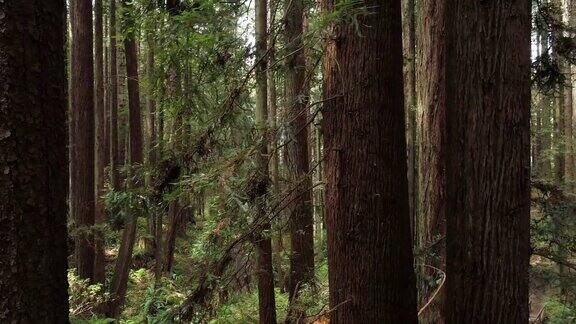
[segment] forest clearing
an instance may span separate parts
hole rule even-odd
[[[345,324],[576,323],[576,0],[0,0],[0,319],[0,323],[230,323]]]

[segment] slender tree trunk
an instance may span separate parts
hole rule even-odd
[[[421,4],[422,21],[419,25],[419,43],[417,75],[418,82],[417,98],[420,109],[419,124],[419,186],[420,195],[419,208],[419,215],[416,227],[417,237],[417,245],[422,254],[418,261],[421,277],[418,281],[419,304],[423,306],[432,295],[437,288],[429,284],[443,275],[429,266],[445,271],[445,249],[446,217],[445,213],[446,199],[445,185],[446,179],[446,93],[445,66],[446,62],[445,47],[445,9],[443,1],[423,0]],[[426,313],[421,314],[422,318],[431,323],[444,323],[443,307],[444,291],[440,291],[431,305],[427,307]]]
[[[532,125],[532,140],[533,140],[531,153],[532,155],[531,162],[531,178],[538,179],[543,179],[542,170],[543,144],[542,128],[543,122],[543,112],[541,108],[541,103],[543,99],[543,94],[539,92],[537,88],[533,88],[533,98],[535,99],[534,110],[534,117]],[[536,45],[537,57],[542,56],[542,36],[539,32],[536,36]]]
[[[411,231],[414,241],[416,238],[416,224],[419,194],[418,185],[418,169],[417,156],[418,148],[416,139],[417,135],[417,129],[416,118],[417,112],[416,108],[417,104],[416,95],[416,35],[415,12],[415,0],[402,0],[403,22],[403,30],[404,68],[404,86],[406,117],[407,132],[406,136],[407,140],[408,174],[408,182],[410,209]]]
[[[125,48],[121,42],[120,45],[117,49],[118,53],[118,106],[118,145],[119,153],[118,151],[119,167],[122,172],[118,171],[120,188],[126,188],[126,172],[128,165],[129,139],[128,141],[129,133],[129,121],[126,113],[128,109],[127,106],[128,101],[127,86],[127,78],[126,55]],[[119,34],[119,39],[122,40],[122,33]]]
[[[555,96],[554,101],[554,130],[555,158],[554,169],[556,183],[563,185],[565,182],[565,171],[566,159],[565,142],[566,138],[565,133],[565,124],[564,115],[565,97],[564,95],[565,89],[564,85],[558,85],[558,92]],[[561,62],[561,70],[564,70],[563,64]]]
[[[446,93],[447,139],[446,170],[450,170],[446,178],[447,256],[446,323],[528,323],[528,271],[530,252],[529,216],[530,210],[529,162],[530,126],[530,56],[531,2],[523,0],[501,0],[480,3],[474,0],[449,0],[446,9],[447,60],[446,65],[447,89]]]
[[[103,57],[104,55],[103,64],[103,70],[104,104],[104,142],[103,146],[105,159],[104,162],[104,179],[109,181],[109,175],[106,174],[106,167],[108,167],[110,162],[110,92],[110,74],[109,53],[110,55],[109,45],[106,41],[109,37],[109,25],[106,23],[109,19],[107,15],[103,15],[102,23],[103,25]]]
[[[287,134],[287,143],[285,153],[285,161],[290,182],[290,187],[295,186],[289,212],[289,222],[291,241],[290,268],[288,290],[291,302],[295,302],[299,291],[304,284],[312,284],[314,277],[314,251],[312,195],[312,183],[309,171],[309,149],[308,104],[306,85],[306,63],[302,39],[303,33],[304,1],[300,0],[287,2],[285,24],[286,51],[291,54],[286,59],[286,68]],[[287,321],[295,321],[304,314],[295,313],[296,307],[292,307]]]
[[[564,114],[565,128],[566,158],[565,168],[566,182],[571,191],[575,186],[574,180],[576,180],[575,167],[576,160],[575,157],[575,149],[573,133],[574,124],[573,113],[574,115],[573,102],[573,86],[572,65],[568,63],[565,66],[566,85],[564,91]],[[568,23],[571,27],[576,25],[576,0],[567,0]]]
[[[257,269],[258,285],[259,307],[259,316],[261,324],[269,324],[276,323],[276,316],[271,239],[268,235],[271,229],[271,225],[267,215],[266,200],[266,193],[268,190],[268,170],[267,123],[268,116],[267,99],[267,78],[266,74],[267,66],[267,10],[268,12],[267,0],[256,0],[255,5],[256,24],[255,28],[257,69],[256,70],[256,125],[262,140],[259,146],[257,161],[258,182],[264,185],[264,192],[258,197],[256,197],[256,221],[262,225],[255,241],[257,253]]]
[[[118,190],[120,187],[120,181],[118,172],[119,162],[119,146],[118,123],[118,76],[117,53],[116,11],[116,0],[109,0],[110,2],[109,14],[110,36],[110,171],[111,169],[110,177],[113,190]]]
[[[67,206],[66,196],[68,181],[66,144],[67,140],[66,130],[65,27],[65,2],[61,1],[0,1],[0,124],[0,238],[0,313],[1,321],[7,323],[68,323],[67,264],[67,234],[66,230]]]
[[[564,114],[565,106],[565,84],[559,84],[555,95],[554,106],[555,119],[554,128],[554,141],[556,145],[555,152],[556,150],[554,167],[555,179],[559,185],[564,185],[565,180],[566,151],[565,146],[566,138],[565,129],[566,131]],[[555,60],[559,61],[559,66],[560,72],[565,73],[566,71],[566,62],[555,50],[557,45],[556,42],[562,35],[562,31],[553,31],[552,36],[552,44],[553,50],[552,54]],[[552,0],[551,3],[560,10],[559,16],[553,18],[562,23],[562,0]]]
[[[340,22],[333,25],[325,55],[324,68],[324,100],[323,121],[326,175],[326,186],[330,304],[330,323],[417,323],[416,295],[410,227],[407,174],[405,117],[404,112],[402,58],[402,34],[400,1],[386,1],[366,0],[365,5],[372,10],[370,14],[358,16],[355,24]],[[323,0],[328,12],[332,11],[337,1]]]
[[[95,178],[96,182],[95,197],[95,223],[101,227],[105,221],[105,214],[104,203],[101,197],[104,193],[106,158],[105,124],[104,85],[103,29],[103,7],[102,0],[96,0],[94,3],[94,11],[95,17],[94,21],[95,59],[95,102],[96,138],[95,149],[96,161]],[[105,270],[104,235],[99,229],[95,231],[95,249],[94,272],[94,282],[105,284]]]
[[[278,125],[277,101],[276,66],[276,42],[275,35],[268,34],[269,42],[268,61],[267,80],[268,108],[269,112],[268,116],[269,136],[269,147],[270,153],[269,168],[271,184],[271,191],[274,197],[278,199],[281,192],[279,177]],[[277,277],[276,283],[282,290],[285,275],[282,268],[283,238],[283,231],[280,220],[278,217],[274,223],[273,247],[274,261]],[[270,0],[269,9],[270,30],[275,22],[278,0]]]
[[[315,202],[314,204],[316,209],[317,218],[316,222],[317,226],[316,234],[318,243],[324,244],[325,242],[324,238],[325,226],[325,210],[324,187],[321,185],[316,187]],[[324,153],[322,147],[323,135],[320,124],[321,118],[317,118],[318,120],[315,124],[314,130],[315,134],[316,169],[317,177],[317,184],[323,183],[325,181],[324,176],[324,169],[323,165]]]
[[[153,167],[156,166],[159,157],[157,128],[156,121],[156,103],[153,91],[153,83],[155,79],[155,44],[152,36],[149,36],[148,41],[147,73],[148,85],[147,103],[150,134],[149,164]],[[157,281],[160,279],[162,272],[162,213],[158,212],[153,215],[154,219],[151,230],[153,237],[153,245],[155,264],[155,277]]]
[[[166,239],[164,253],[164,264],[163,268],[165,273],[170,273],[173,271],[175,246],[178,228],[181,221],[182,211],[177,199],[176,201],[171,202],[169,206],[169,212],[168,212],[170,220],[167,231],[166,235]]]
[[[552,110],[550,97],[544,93],[540,93],[539,108],[541,115],[541,121],[540,136],[542,143],[542,148],[541,150],[542,154],[539,158],[539,165],[538,169],[540,172],[540,177],[543,179],[552,180],[553,178],[550,152],[552,148],[552,139],[551,137],[553,129],[552,122]],[[549,44],[547,32],[540,35],[541,39],[541,53],[547,52]]]
[[[94,280],[94,238],[92,231],[95,215],[95,182],[94,177],[95,173],[94,144],[95,140],[94,127],[94,73],[92,21],[92,0],[75,0],[74,12],[73,47],[74,65],[72,69],[72,111],[73,129],[72,158],[74,162],[72,166],[72,183],[71,202],[76,231],[76,265],[78,274],[81,278]]]
[[[133,170],[133,174],[128,179],[133,177],[137,180],[129,181],[128,186],[132,189],[138,188],[142,184],[139,168],[143,162],[143,146],[142,127],[139,84],[137,50],[134,32],[129,29],[134,27],[133,21],[128,3],[128,0],[124,0],[123,4],[125,7],[125,15],[122,20],[125,33],[124,44],[126,59],[128,94],[129,118],[130,164]],[[126,293],[129,271],[132,264],[132,254],[135,241],[137,226],[137,215],[129,215],[123,232],[122,239],[111,287],[114,298],[111,304],[110,311],[110,315],[117,316],[124,301]]]

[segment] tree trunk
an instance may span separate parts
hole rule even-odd
[[[95,149],[96,161],[95,178],[96,182],[95,197],[95,223],[100,226],[103,226],[105,222],[105,211],[103,199],[100,199],[104,193],[106,159],[105,122],[106,115],[104,102],[104,83],[103,28],[103,9],[102,0],[96,0],[94,3],[94,13],[95,17],[94,21],[95,59],[95,102],[96,138]],[[105,284],[105,254],[104,235],[99,228],[95,232],[94,282]]]
[[[286,79],[287,141],[285,153],[285,162],[287,167],[290,186],[297,188],[292,192],[291,205],[289,211],[289,224],[291,240],[290,266],[288,290],[291,302],[294,303],[302,286],[313,282],[314,276],[314,251],[312,195],[312,183],[309,171],[309,149],[308,104],[306,85],[306,63],[302,38],[303,34],[304,0],[295,0],[287,3],[285,25],[286,52],[291,54],[286,58]],[[304,314],[293,313],[299,307],[292,307],[287,320],[295,321]]]
[[[530,251],[529,217],[530,207],[529,165],[530,131],[530,56],[531,2],[526,0],[492,1],[480,3],[474,0],[450,0],[446,8],[447,53],[446,72],[447,87],[446,96],[447,135],[446,156],[446,194],[447,242],[446,323],[528,323],[528,271]]]
[[[540,130],[541,148],[542,155],[540,156],[538,161],[539,167],[538,166],[539,175],[541,179],[553,180],[552,167],[550,152],[552,148],[552,140],[551,136],[553,127],[552,126],[552,117],[553,117],[550,97],[544,93],[540,93],[539,108],[542,122]],[[541,53],[548,51],[549,42],[547,33],[545,31],[540,35],[541,39]]]
[[[92,20],[92,0],[75,0],[73,37],[72,44],[73,48],[74,64],[72,68],[72,98],[73,141],[71,144],[73,164],[71,173],[72,181],[71,193],[72,215],[77,232],[75,233],[76,265],[78,274],[81,278],[94,280],[94,237],[92,233],[95,217],[95,182],[94,177],[95,173],[94,144],[94,74]]]
[[[445,66],[446,62],[445,49],[445,13],[444,2],[432,0],[422,0],[421,5],[422,18],[419,27],[419,42],[417,78],[419,80],[417,94],[418,107],[420,107],[419,128],[419,190],[421,194],[419,198],[419,216],[416,226],[417,238],[416,243],[422,254],[418,261],[418,269],[421,277],[418,281],[419,303],[422,307],[432,295],[437,288],[429,284],[442,276],[428,266],[432,266],[441,270],[445,271],[445,248],[446,218],[445,214],[446,198],[445,188],[446,176],[446,93]],[[444,295],[442,290],[436,297],[434,302],[427,308],[426,313],[421,314],[422,318],[431,323],[444,323],[443,306]]]
[[[119,146],[118,123],[118,76],[117,53],[116,11],[116,0],[110,0],[109,20],[110,30],[109,32],[110,36],[110,116],[110,171],[111,169],[110,177],[113,190],[118,190],[120,187],[120,181],[118,172],[119,162]]]
[[[271,191],[274,199],[279,199],[281,192],[279,173],[279,155],[278,138],[279,134],[278,129],[278,114],[276,74],[276,42],[275,35],[268,35],[269,40],[268,65],[270,67],[267,71],[267,83],[268,105],[269,147],[270,153],[269,168],[271,184]],[[280,216],[274,222],[273,227],[274,231],[272,244],[275,268],[277,276],[276,283],[279,288],[284,289],[283,283],[285,276],[282,266],[282,255],[284,251],[283,244],[283,231]],[[275,21],[278,2],[277,0],[271,0],[269,6],[269,19],[272,25]]]
[[[147,44],[148,50],[146,64],[146,77],[147,81],[146,98],[146,105],[147,111],[146,118],[149,130],[147,158],[149,167],[154,167],[156,163],[156,132],[155,117],[156,103],[154,97],[152,83],[154,79],[154,69],[155,61],[153,44],[153,40],[152,36],[148,35],[147,40]],[[147,221],[149,238],[146,239],[146,250],[151,255],[155,255],[157,247],[159,242],[155,236],[157,216],[156,214],[151,214]]]
[[[65,1],[0,1],[0,85],[0,171],[0,274],[0,321],[7,323],[68,323],[67,262],[67,207],[66,194],[68,186],[66,118],[65,38]]]
[[[129,117],[130,164],[133,170],[131,175],[128,179],[134,178],[135,180],[129,181],[128,186],[132,189],[139,187],[142,182],[140,178],[140,172],[139,168],[143,162],[143,146],[141,113],[138,72],[138,64],[137,51],[134,32],[130,30],[134,25],[131,15],[128,0],[124,0],[123,4],[125,7],[125,15],[122,20],[125,33],[124,44],[126,59],[126,67],[128,91]],[[132,264],[132,254],[135,241],[137,226],[137,219],[136,215],[129,215],[123,232],[122,239],[111,287],[114,299],[111,304],[110,311],[110,315],[117,316],[124,301],[126,293],[129,271]]]
[[[408,180],[410,211],[411,230],[413,241],[416,239],[416,224],[419,194],[418,184],[417,141],[417,130],[416,117],[417,113],[416,82],[416,69],[415,65],[416,59],[416,40],[415,7],[415,0],[402,0],[403,22],[403,35],[404,63],[404,86],[406,117],[407,132],[406,135],[407,141],[408,173]]]
[[[566,157],[565,166],[565,180],[571,191],[575,186],[575,176],[574,163],[576,163],[574,151],[575,149],[573,134],[574,121],[573,118],[573,86],[572,65],[568,63],[565,66],[566,83],[564,89],[564,125]],[[569,0],[567,5],[568,19],[568,23],[571,27],[576,25],[576,0]]]
[[[153,37],[149,35],[148,42],[147,73],[148,85],[147,102],[150,133],[149,147],[149,163],[151,167],[155,167],[159,159],[158,138],[156,120],[156,103],[153,92],[153,84],[155,77],[155,47]],[[153,237],[153,248],[155,263],[155,278],[158,282],[162,273],[162,212],[158,212],[153,215],[154,219],[152,223],[151,233]]]
[[[170,203],[168,212],[169,216],[169,222],[166,237],[164,252],[165,253],[163,271],[170,274],[173,270],[175,246],[178,228],[181,221],[181,217],[182,213],[180,206],[177,199]]]
[[[260,324],[269,324],[276,323],[276,315],[271,240],[268,234],[272,228],[267,214],[266,199],[268,188],[268,166],[267,121],[267,78],[266,74],[267,66],[267,13],[268,9],[267,0],[255,0],[255,13],[256,19],[255,28],[256,50],[256,116],[255,121],[261,140],[257,154],[257,175],[258,187],[264,187],[261,194],[256,198],[256,222],[261,224],[257,231],[255,242],[257,253],[257,267]]]
[[[328,241],[328,253],[331,323],[417,323],[416,295],[410,227],[406,151],[406,134],[403,93],[402,52],[402,34],[400,1],[385,1],[368,0],[364,3],[373,12],[358,17],[355,24],[340,22],[333,26],[326,51],[324,65],[324,100],[323,121],[326,175],[326,189]],[[325,8],[331,13],[337,1],[324,0]]]

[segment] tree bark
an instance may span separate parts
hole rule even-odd
[[[95,173],[94,144],[95,140],[94,117],[94,78],[92,0],[75,0],[74,11],[74,18],[75,26],[73,30],[72,48],[74,60],[71,79],[72,85],[71,91],[72,107],[73,141],[71,145],[73,162],[71,173],[72,180],[71,191],[72,217],[75,222],[76,233],[75,237],[76,261],[77,272],[80,278],[94,280],[94,237],[92,231],[95,219]]]
[[[417,154],[418,150],[417,139],[417,121],[416,117],[417,113],[416,80],[416,40],[415,7],[415,0],[402,0],[403,24],[403,38],[404,60],[404,86],[406,117],[407,133],[406,132],[407,144],[408,170],[408,180],[410,211],[411,231],[413,240],[416,240],[416,224],[419,194],[418,181],[418,167]]]
[[[540,93],[538,108],[541,115],[541,122],[539,136],[541,143],[541,149],[542,155],[539,156],[538,163],[538,174],[541,179],[553,180],[552,167],[550,152],[552,148],[552,140],[551,136],[553,127],[552,122],[553,117],[550,97],[545,93]],[[549,42],[547,33],[543,32],[540,36],[541,40],[541,53],[548,51]]]
[[[163,268],[165,273],[172,273],[174,264],[174,256],[176,241],[177,233],[180,222],[181,224],[182,211],[177,199],[170,203],[169,208],[169,222],[167,231],[166,235],[166,239],[164,251],[165,254],[163,259],[164,263]]]
[[[110,0],[109,16],[110,34],[110,116],[110,181],[113,189],[117,191],[120,187],[120,181],[118,172],[119,160],[119,146],[118,123],[118,76],[117,53],[117,42],[116,19],[116,0]]]
[[[269,167],[272,196],[278,199],[281,192],[279,172],[279,155],[278,138],[279,134],[278,129],[278,113],[276,73],[276,40],[275,35],[269,34],[268,66],[270,67],[267,71],[267,87],[268,100],[269,154],[270,154]],[[282,266],[282,255],[284,251],[283,244],[283,232],[281,219],[277,218],[273,225],[274,232],[272,245],[273,245],[274,268],[275,268],[277,277],[276,281],[278,288],[285,289],[283,284],[285,276]],[[276,13],[278,2],[277,0],[271,0],[269,4],[269,19],[271,26],[275,23]]]
[[[291,303],[295,303],[299,291],[303,285],[312,283],[314,278],[314,251],[312,195],[312,181],[309,172],[309,157],[308,94],[306,87],[306,62],[302,39],[304,31],[303,21],[305,4],[303,0],[295,0],[287,3],[284,33],[286,44],[286,52],[291,54],[286,57],[286,94],[287,126],[286,133],[287,141],[285,153],[285,161],[288,172],[290,187],[295,187],[292,196],[288,216],[291,240],[290,266],[288,290]],[[297,307],[291,307],[287,321],[294,321],[304,314],[293,313]]]
[[[400,1],[385,1],[368,0],[364,2],[371,12],[357,17],[358,21],[354,25],[341,21],[333,25],[325,55],[324,68],[324,99],[323,122],[326,174],[326,217],[328,233],[328,253],[331,323],[417,323],[416,294],[410,228],[406,151],[406,133],[404,109],[402,59],[402,34]],[[337,1],[323,0],[327,11],[332,12]]]
[[[39,1],[0,1],[0,106],[0,291],[0,321],[4,323],[68,323],[67,245],[67,195],[68,183],[66,116],[67,105],[66,101],[65,22],[65,1]]]
[[[447,53],[446,71],[447,89],[446,119],[447,129],[446,188],[447,246],[446,323],[528,323],[528,271],[530,251],[529,217],[530,209],[529,163],[530,133],[530,67],[531,2],[526,0],[493,1],[480,3],[474,0],[449,0],[446,9]]]
[[[257,175],[258,186],[262,185],[263,189],[261,194],[256,198],[256,222],[261,224],[256,235],[255,242],[257,253],[257,267],[260,324],[269,324],[276,323],[276,317],[271,238],[269,236],[271,225],[267,214],[266,199],[268,188],[268,166],[267,121],[268,117],[267,96],[267,78],[266,74],[267,68],[267,13],[268,9],[267,0],[255,0],[255,13],[256,19],[255,28],[256,50],[256,111],[255,121],[261,140],[257,154]]]
[[[153,91],[153,83],[155,79],[155,44],[152,36],[150,35],[148,39],[147,75],[148,83],[147,104],[150,133],[149,164],[154,168],[159,160],[158,138],[156,120],[156,102]],[[155,277],[157,281],[161,278],[162,270],[162,213],[158,211],[153,217],[151,232],[153,236],[153,248],[155,263]]]
[[[444,1],[424,0],[420,3],[422,16],[419,26],[419,43],[417,77],[419,81],[417,91],[417,101],[420,108],[419,123],[419,190],[421,194],[419,198],[419,216],[416,226],[417,238],[416,243],[422,254],[418,261],[418,268],[422,278],[418,280],[419,304],[423,305],[431,296],[437,287],[431,286],[429,277],[438,278],[441,274],[431,270],[430,265],[445,271],[445,249],[446,217],[445,213],[446,201],[446,92],[445,66],[446,62],[445,47],[445,10]],[[432,323],[444,323],[443,306],[444,295],[442,290],[421,317]]]
[[[573,86],[572,65],[568,62],[565,66],[566,83],[564,89],[564,117],[566,152],[565,174],[566,182],[570,189],[574,189],[575,185],[574,181],[576,180],[575,168],[574,164],[576,163],[575,156],[575,148],[573,134],[574,123],[573,116],[574,111],[573,106]],[[576,26],[576,0],[569,0],[567,5],[568,19],[567,23],[571,26]]]
[[[137,48],[134,33],[130,29],[134,27],[133,19],[131,16],[128,0],[124,0],[123,3],[125,10],[123,19],[124,39],[124,45],[126,57],[126,67],[128,91],[129,119],[129,138],[130,144],[129,149],[129,162],[133,170],[131,175],[128,179],[134,178],[135,180],[129,181],[128,185],[130,189],[136,189],[142,184],[139,168],[143,162],[143,146],[140,98],[138,68]],[[136,236],[137,226],[137,215],[129,215],[123,231],[122,239],[111,287],[114,299],[111,304],[110,311],[110,315],[117,316],[124,301],[126,293],[129,271],[132,264],[132,255]]]
[[[152,35],[147,35],[147,46],[146,71],[147,86],[146,89],[146,119],[149,131],[147,153],[147,163],[151,168],[155,166],[156,162],[156,132],[155,117],[156,103],[154,97],[152,83],[154,79],[155,57]],[[156,222],[159,215],[151,214],[147,220],[149,238],[145,239],[146,249],[149,255],[155,255],[158,243],[162,242],[157,240],[156,235]]]
[[[556,146],[555,151],[555,179],[559,184],[563,185],[565,181],[566,151],[565,117],[564,113],[565,107],[565,84],[558,84],[557,88],[557,92],[554,97],[554,140]],[[566,63],[563,57],[556,52],[557,41],[562,35],[562,31],[558,30],[552,30],[552,46],[553,50],[552,55],[554,59],[558,62],[560,73],[566,73]],[[559,22],[563,22],[562,12],[563,8],[561,0],[551,0],[551,2],[559,11],[559,15],[553,18]]]
[[[103,20],[103,7],[102,0],[95,0],[94,5],[94,13],[95,17],[94,21],[95,67],[95,93],[94,104],[95,102],[96,138],[95,148],[96,161],[95,178],[96,182],[95,195],[95,223],[100,226],[103,226],[105,222],[105,211],[103,199],[100,199],[104,193],[105,175],[105,168],[107,164],[107,160],[105,134],[105,120],[106,115],[104,102],[104,75]],[[104,236],[100,229],[95,229],[95,236],[94,282],[105,284],[105,253]]]

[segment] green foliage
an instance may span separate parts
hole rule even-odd
[[[70,269],[68,272],[69,296],[69,302],[70,316],[72,320],[76,320],[76,323],[80,323],[79,321],[88,319],[96,316],[98,307],[107,302],[109,298],[109,294],[104,291],[102,285],[98,284],[90,285],[88,279],[80,279],[76,274],[75,269]],[[109,321],[102,319],[95,322],[91,321],[89,323],[110,323]]]
[[[211,324],[241,324],[258,323],[258,294],[256,290],[249,293],[235,295],[231,298],[223,305],[219,307],[214,317],[208,322]],[[276,305],[278,318],[283,318],[286,316],[288,305],[288,296],[286,293],[282,293],[279,289],[276,289]]]
[[[545,303],[545,314],[547,319],[546,323],[553,324],[559,324],[576,323],[576,304],[568,304],[562,301],[557,298],[548,298]]]
[[[131,190],[119,191],[109,190],[103,197],[105,206],[109,216],[106,221],[114,226],[112,227],[117,227],[125,222],[130,217],[146,216],[149,212],[149,205],[148,198],[140,193],[139,191]]]
[[[555,91],[558,87],[567,83],[567,79],[562,67],[566,62],[570,64],[576,64],[576,40],[574,33],[576,26],[570,26],[565,23],[562,18],[562,8],[553,2],[545,2],[537,1],[534,5],[534,13],[533,26],[535,33],[539,36],[542,43],[547,45],[538,56],[534,60],[532,64],[532,79],[537,88],[544,92],[549,93]]]

